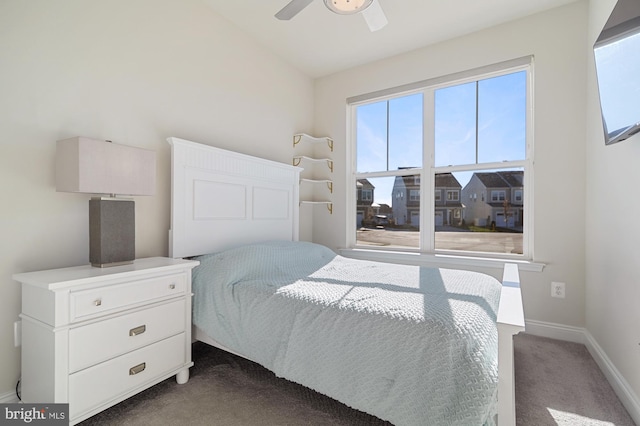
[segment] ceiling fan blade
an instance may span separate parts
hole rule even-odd
[[[283,8],[275,14],[275,17],[280,20],[289,20],[292,18],[309,5],[313,0],[292,0]]]
[[[362,12],[370,31],[374,32],[382,28],[388,24],[387,18],[378,0],[374,0],[372,4]]]

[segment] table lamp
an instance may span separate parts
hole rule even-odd
[[[120,196],[154,195],[155,191],[156,155],[154,151],[83,137],[75,137],[57,142],[56,153],[56,191],[61,192],[70,192],[94,194],[89,203],[89,215],[90,263],[96,267],[107,267],[133,263],[135,256],[135,208],[133,199]]]

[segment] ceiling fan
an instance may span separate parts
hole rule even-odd
[[[345,15],[362,13],[369,28],[372,32],[383,28],[388,22],[388,21],[380,5],[378,0],[323,0],[327,8],[335,13]],[[281,20],[290,20],[310,4],[313,0],[292,0],[274,16]]]

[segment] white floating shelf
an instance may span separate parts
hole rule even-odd
[[[306,156],[297,156],[293,157],[293,165],[296,166],[300,165],[301,162],[306,161],[316,163],[326,162],[327,165],[330,171],[333,172],[333,160],[329,158],[314,158]]]
[[[324,183],[326,184],[330,192],[333,193],[333,181],[328,179],[313,179],[304,178],[300,179],[301,183],[305,182],[313,184]]]
[[[300,133],[293,136],[293,146],[295,146],[302,141],[309,143],[327,143],[331,151],[333,152],[333,139],[329,137],[314,137],[304,133]]]
[[[306,204],[315,205],[322,204],[326,205],[326,206],[329,211],[331,215],[332,213],[332,209],[333,205],[331,201],[316,201],[306,200],[302,200],[301,199],[300,204]]]

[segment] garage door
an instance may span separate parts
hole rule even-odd
[[[496,218],[496,225],[500,227],[513,227],[514,225],[514,217],[509,215],[508,220],[508,224],[505,220],[505,215],[502,213],[497,213]]]
[[[420,217],[419,212],[411,212],[411,225],[419,228],[420,224]]]
[[[436,211],[435,214],[435,226],[442,226],[443,224],[443,212],[441,211]]]

